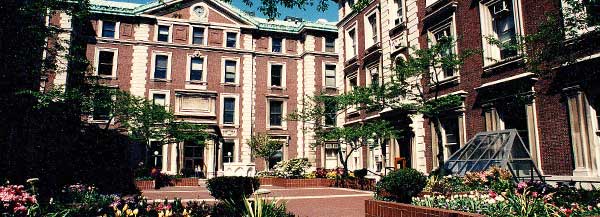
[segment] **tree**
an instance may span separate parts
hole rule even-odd
[[[265,161],[265,171],[270,169],[269,161],[280,151],[283,146],[283,142],[274,140],[269,136],[265,134],[259,134],[253,135],[247,143],[250,147],[255,158],[256,157],[262,157]]]

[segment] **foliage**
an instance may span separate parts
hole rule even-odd
[[[30,216],[32,211],[36,208],[35,206],[37,203],[36,196],[31,194],[26,191],[23,185],[9,185],[7,186],[0,186],[0,214],[3,216]]]
[[[394,171],[389,173],[385,176],[377,183],[376,190],[377,196],[383,199],[388,200],[404,203],[410,203],[411,199],[422,191],[426,184],[427,178],[423,173],[411,168],[407,168]]]
[[[323,168],[316,168],[315,174],[316,178],[326,178],[327,172],[327,170]]]
[[[251,137],[248,143],[252,151],[253,157],[260,157],[265,159],[265,166],[266,164],[265,170],[268,170],[270,167],[269,162],[272,157],[280,151],[283,146],[283,142],[271,139],[271,137],[265,134],[256,134]]]
[[[295,216],[291,213],[287,213],[286,208],[286,203],[278,200],[269,200],[262,196],[255,195],[252,200],[245,198],[243,200],[243,207],[241,210],[235,202],[228,200],[225,201],[225,205],[233,212],[243,217],[291,217]],[[234,212],[233,211],[238,211]]]
[[[328,5],[326,0],[286,0],[276,1],[264,0],[260,0],[257,9],[264,15],[271,20],[276,18],[282,15],[278,9],[286,8],[291,9],[297,8],[305,10],[307,6],[312,6],[316,5],[317,10],[322,12],[328,9]],[[243,0],[241,1],[249,7],[253,7],[256,2],[251,0]],[[226,2],[231,2],[231,0],[223,0]]]
[[[294,158],[296,159],[292,159],[285,161],[281,161],[276,164],[274,168],[274,169],[277,173],[278,176],[284,178],[302,178],[306,172],[306,170],[312,165],[308,162],[308,158]]]
[[[218,177],[212,178],[207,181],[207,188],[212,196],[220,200],[227,200],[240,201],[244,198],[250,196],[255,190],[259,189],[260,185],[259,180],[254,177],[230,176],[224,176],[222,177]]]
[[[361,169],[357,169],[356,171],[355,169],[353,173],[356,178],[360,179],[364,179],[367,174],[367,169],[365,168]]]

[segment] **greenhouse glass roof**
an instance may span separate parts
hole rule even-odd
[[[481,132],[479,133],[457,152],[450,156],[444,165],[444,168],[459,176],[463,176],[468,172],[482,171],[487,170],[490,166],[495,166],[507,169],[511,172],[516,181],[533,179],[544,181],[530,155],[528,148],[524,144],[516,129],[501,130],[501,131]]]

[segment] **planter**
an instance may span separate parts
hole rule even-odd
[[[273,178],[272,183],[273,186],[276,186],[288,188],[296,188],[317,187],[329,187],[333,185],[334,180],[322,179],[323,178],[309,179],[293,179],[277,178]]]
[[[427,216],[450,217],[484,217],[482,215],[471,213],[449,210],[442,209],[436,208],[424,207],[407,204],[374,200],[365,200],[365,217],[385,217],[408,216]]]
[[[373,191],[375,190],[376,183],[376,179],[361,179],[363,180],[355,179],[346,179],[344,180],[332,180],[332,186],[344,188],[348,188],[360,190]]]
[[[135,183],[136,187],[140,190],[150,190],[155,188],[155,181],[153,180],[136,180]]]
[[[270,177],[261,177],[260,179],[259,177],[259,181],[261,185],[261,186],[268,185],[273,185],[274,180],[278,178]]]
[[[174,186],[199,186],[199,183],[198,178],[177,178],[171,180],[171,185]]]

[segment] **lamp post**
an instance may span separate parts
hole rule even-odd
[[[227,152],[228,163],[231,163],[232,153],[231,152]]]
[[[159,152],[157,151],[155,151],[153,152],[155,160],[154,158],[155,161],[154,162],[155,169],[157,167],[157,163],[158,157]]]

